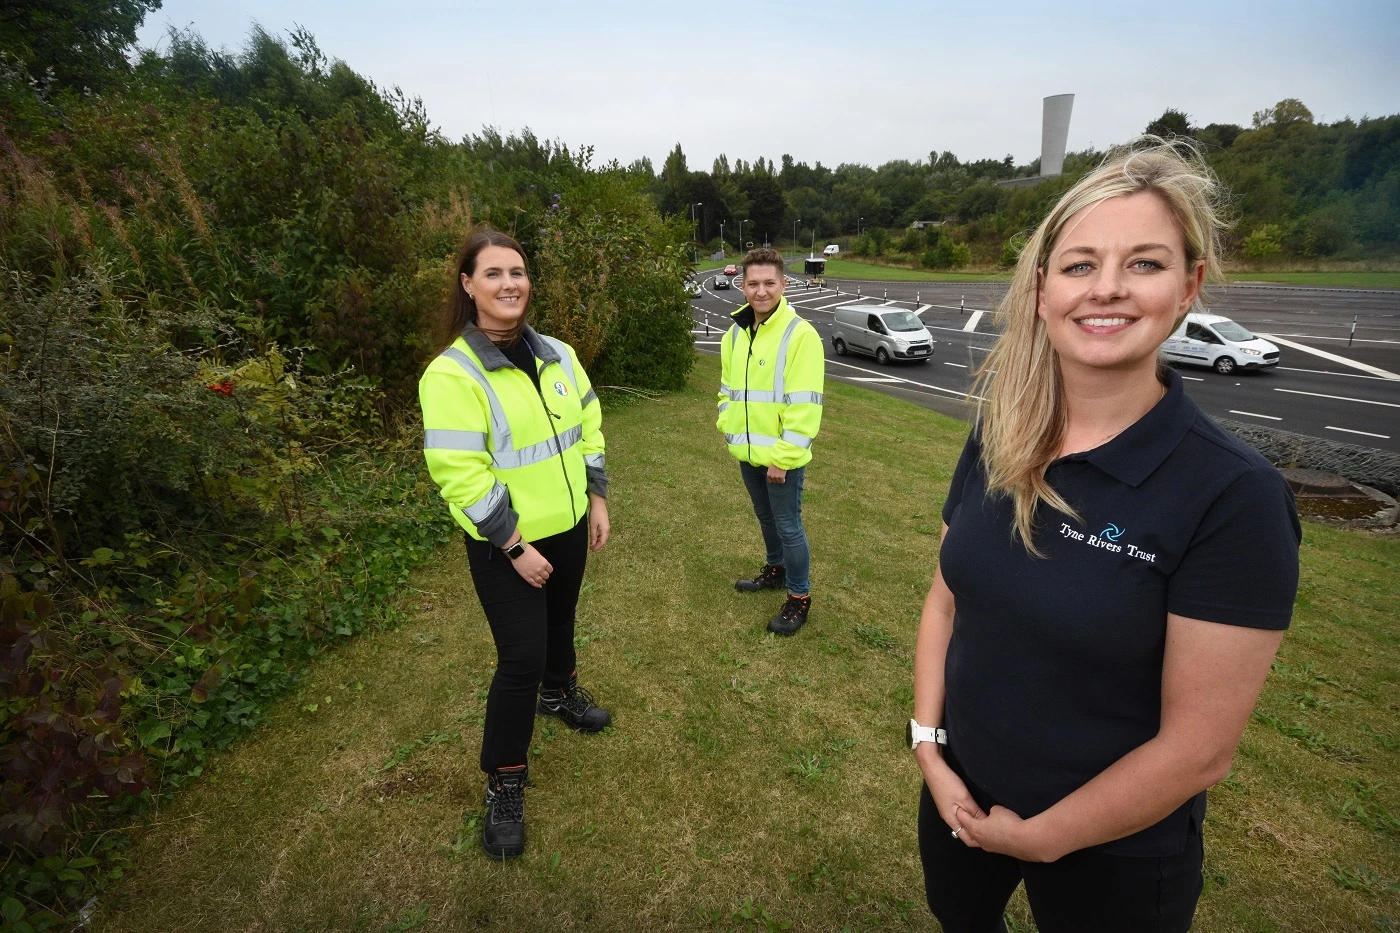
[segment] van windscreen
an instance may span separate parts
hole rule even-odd
[[[1212,328],[1224,339],[1234,342],[1243,342],[1255,339],[1255,335],[1234,321],[1226,320],[1210,324]]]
[[[887,327],[894,332],[906,332],[923,330],[923,325],[920,319],[911,312],[907,311],[885,313],[882,318]]]

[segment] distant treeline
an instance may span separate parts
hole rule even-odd
[[[1062,175],[1029,187],[997,185],[999,181],[1037,176],[1040,161],[1018,166],[1012,157],[963,162],[950,152],[931,152],[927,161],[892,160],[876,168],[856,164],[810,165],[785,154],[778,163],[760,157],[751,163],[721,155],[707,171],[691,169],[679,143],[657,173],[646,159],[632,164],[634,173],[652,176],[651,192],[663,214],[685,217],[699,241],[717,249],[721,230],[728,248],[738,248],[740,221],[745,242],[792,241],[796,221],[798,245],[817,243],[870,231],[853,244],[858,254],[903,253],[930,266],[1004,264],[1014,258],[1020,236],[1034,226],[1061,194],[1103,156],[1094,150],[1069,154]],[[1303,103],[1290,98],[1254,114],[1250,128],[1224,123],[1195,128],[1186,113],[1170,109],[1144,128],[1154,136],[1194,138],[1232,193],[1235,218],[1228,244],[1235,256],[1254,263],[1293,259],[1392,260],[1400,257],[1400,115],[1318,124]],[[909,234],[911,224],[934,222],[923,234]]]

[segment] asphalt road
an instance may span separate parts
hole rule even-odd
[[[1206,368],[1178,367],[1190,395],[1210,415],[1400,453],[1400,290],[1358,290],[1236,284],[1208,295],[1208,310],[1229,317],[1281,347],[1280,366],[1271,370],[1222,376]],[[824,291],[789,285],[787,297],[798,313],[814,324],[827,343],[827,375],[915,401],[964,419],[970,416],[965,398],[973,370],[996,339],[991,313],[1004,292],[1006,284],[908,283],[829,280]],[[925,363],[896,362],[884,367],[872,359],[853,356],[836,357],[829,347],[833,308],[848,304],[886,304],[917,311],[935,340],[933,358]],[[728,314],[744,302],[740,289],[714,291],[714,272],[704,275],[702,296],[692,300],[698,349],[717,350],[718,340],[729,325]]]

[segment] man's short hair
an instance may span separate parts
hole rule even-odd
[[[776,267],[779,275],[783,276],[785,269],[785,262],[781,253],[774,249],[767,247],[760,247],[751,250],[746,254],[741,264],[747,278],[747,270],[752,266],[761,265],[770,265]]]

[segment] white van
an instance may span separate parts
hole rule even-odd
[[[1162,345],[1161,352],[1166,359],[1174,362],[1211,367],[1218,373],[1229,374],[1239,369],[1262,369],[1278,365],[1280,355],[1278,347],[1266,340],[1259,338],[1237,323],[1223,316],[1205,313],[1189,313],[1178,328]]]
[[[912,311],[867,305],[852,305],[837,308],[831,337],[832,350],[840,357],[852,352],[873,356],[880,364],[888,364],[892,359],[928,361],[932,353],[932,338],[920,319]]]
[[[838,244],[829,244],[824,248],[823,255],[827,257],[838,255],[840,252],[840,248]]]

